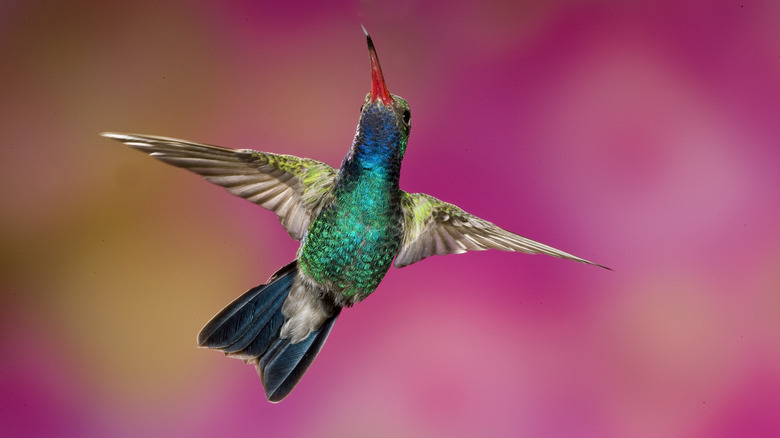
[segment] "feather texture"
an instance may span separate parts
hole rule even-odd
[[[505,230],[485,220],[466,212],[458,207],[423,193],[403,193],[401,202],[404,218],[404,231],[401,246],[393,264],[398,268],[409,265],[432,255],[456,254],[471,251],[494,249],[532,254],[544,254],[603,267],[605,267]]]
[[[171,138],[146,135],[111,133],[103,133],[102,135],[122,142],[163,162],[183,168],[203,176],[207,180],[226,189],[230,192],[274,212],[293,239],[301,240],[314,216],[331,200],[336,172],[331,166],[315,160],[286,155],[268,153],[245,149],[236,150]]]
[[[319,328],[314,331],[305,339],[297,343],[293,343],[288,339],[281,338],[274,343],[263,356],[254,359],[255,366],[265,389],[267,400],[276,403],[285,398],[292,390],[320,352],[339,314],[339,308],[335,315],[328,318]]]

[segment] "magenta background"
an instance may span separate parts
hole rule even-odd
[[[413,2],[329,2],[270,6],[247,1],[207,5],[193,2],[4,2],[0,7],[0,201],[4,207],[0,220],[0,437],[270,436],[319,437],[687,437],[780,436],[780,5],[773,1],[547,1],[478,1],[447,6]],[[403,270],[392,270],[374,296],[341,317],[320,357],[288,399],[277,405],[267,403],[253,368],[194,347],[197,330],[222,306],[293,258],[296,248],[271,214],[181,171],[96,135],[105,130],[139,132],[311,157],[338,166],[352,138],[360,104],[370,85],[362,22],[372,32],[390,89],[412,105],[413,128],[401,179],[403,189],[430,193],[519,233],[614,268],[613,272],[546,257],[490,252],[427,259]]]

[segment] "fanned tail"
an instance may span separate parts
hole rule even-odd
[[[229,304],[206,324],[198,335],[198,343],[202,347],[223,351],[226,355],[254,363],[263,384],[268,401],[279,402],[289,394],[315,359],[325,342],[338,316],[338,312],[327,320],[319,329],[315,330],[305,339],[297,343],[290,343],[289,339],[280,339],[280,330],[285,320],[281,310],[298,271],[297,261],[293,261],[276,272],[267,283],[251,289]]]

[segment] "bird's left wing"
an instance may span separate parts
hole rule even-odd
[[[533,254],[544,254],[594,265],[602,266],[510,232],[474,215],[467,213],[458,207],[422,193],[403,193],[402,206],[404,217],[404,232],[401,247],[395,259],[394,265],[399,268],[416,262],[428,256],[461,253],[471,250],[495,249]]]
[[[102,133],[104,137],[112,138],[141,151],[161,161],[186,169],[203,176],[206,180],[223,187],[233,194],[248,200],[274,212],[293,239],[301,240],[307,230],[311,219],[328,200],[334,184],[336,172],[332,167],[319,161],[291,156],[261,152],[247,149],[231,149],[170,138],[145,135],[114,133]]]

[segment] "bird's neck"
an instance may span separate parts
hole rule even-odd
[[[408,137],[399,131],[390,117],[376,114],[371,117],[363,117],[360,122],[352,145],[340,168],[339,181],[360,180],[371,183],[397,189],[400,176],[400,168]]]

